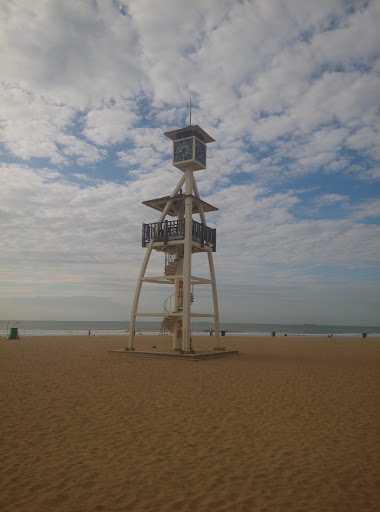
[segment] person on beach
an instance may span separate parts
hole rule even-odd
[[[213,330],[214,329],[210,328],[210,336],[213,336]]]
[[[287,330],[284,331],[284,335],[286,338],[287,334]]]
[[[89,329],[88,332],[88,336],[92,335],[91,334],[91,329]]]

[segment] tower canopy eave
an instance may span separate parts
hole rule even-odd
[[[175,130],[169,132],[165,132],[164,135],[173,141],[190,136],[194,135],[196,136],[200,135],[199,139],[206,143],[214,142],[215,140],[208,134],[198,125],[188,125],[187,127]]]
[[[179,194],[174,197],[168,196],[144,201],[141,203],[161,212],[163,211],[168,201],[172,202],[171,203],[167,212],[167,214],[173,217],[177,216],[179,211],[183,209],[183,205],[186,194]],[[192,214],[196,214],[200,213],[200,205],[202,208],[203,212],[207,212],[218,211],[219,209],[191,194],[192,199],[193,209]]]

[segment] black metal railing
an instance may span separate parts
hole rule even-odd
[[[167,243],[168,241],[183,240],[185,235],[185,219],[178,220],[158,222],[147,224],[142,223],[142,246],[145,247],[152,239],[156,242],[162,242]],[[216,250],[216,230],[209,227],[202,223],[192,220],[192,240],[200,243],[201,247],[210,246],[214,253]]]

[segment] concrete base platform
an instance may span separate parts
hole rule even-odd
[[[158,349],[143,349],[129,350],[123,349],[125,350],[111,350],[107,352],[118,354],[122,354],[127,355],[133,357],[139,356],[154,357],[167,357],[180,359],[195,360],[211,359],[223,357],[239,353],[237,350],[218,350],[200,351],[196,351],[188,353],[183,353],[179,351]]]

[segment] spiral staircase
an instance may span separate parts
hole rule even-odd
[[[161,322],[160,333],[168,333],[173,334],[176,322],[178,320],[178,316],[171,314],[181,312],[183,308],[182,300],[177,307],[177,311],[173,311],[175,303],[175,293],[173,293],[164,301],[163,308],[165,313],[168,313]],[[167,254],[165,256],[165,267],[164,272],[165,276],[172,276],[176,275],[180,260],[173,255]],[[191,296],[191,303],[195,302],[194,301],[194,294],[192,289]]]

